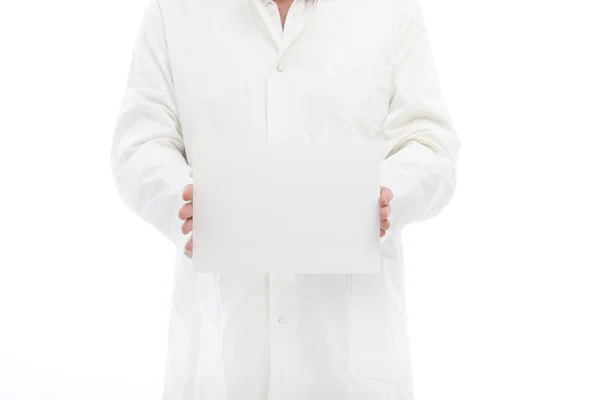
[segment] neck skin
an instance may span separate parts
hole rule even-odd
[[[294,1],[295,0],[274,0],[278,7],[281,20],[282,27],[285,27],[285,23],[288,12],[290,8]]]

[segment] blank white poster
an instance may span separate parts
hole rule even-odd
[[[323,273],[376,273],[380,270],[379,235],[379,145],[377,141],[323,141],[291,142],[269,141],[240,143],[200,141],[196,143],[193,156],[194,178],[194,267],[199,272],[264,272]]]

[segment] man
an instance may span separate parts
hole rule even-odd
[[[455,186],[455,170],[460,144],[443,104],[418,0],[151,0],[144,16],[131,65],[127,89],[114,138],[112,165],[118,189],[126,205],[168,237],[178,248],[164,400],[338,400],[413,399],[404,301],[401,229],[407,225],[437,215],[451,199]],[[197,274],[191,264],[192,194],[192,144],[196,138],[230,140],[244,138],[274,140],[362,138],[381,141],[381,275],[242,274]],[[322,204],[336,213],[335,204]],[[283,194],[274,201],[286,202]]]

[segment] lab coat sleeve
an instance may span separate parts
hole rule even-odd
[[[453,129],[452,123],[443,102],[421,8],[418,0],[404,0],[405,7],[402,7],[402,17],[397,22],[398,30],[395,37],[394,50],[393,89],[388,116],[381,131],[384,147],[384,155],[380,170],[381,185],[390,188],[393,194],[390,219],[391,227],[384,239],[385,240],[408,224],[428,219],[438,214],[448,203],[453,195],[456,184],[456,165],[460,147],[460,141]]]
[[[184,245],[187,239],[181,231],[182,222],[178,217],[178,212],[183,204],[182,193],[184,186],[192,182],[191,169],[186,160],[184,143],[178,118],[163,22],[160,6],[156,0],[152,0],[146,8],[134,47],[125,93],[118,118],[113,138],[111,154],[112,170],[117,189],[124,203],[136,214],[159,231],[179,248]]]

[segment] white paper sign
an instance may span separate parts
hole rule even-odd
[[[377,141],[330,141],[324,140],[295,143],[280,141],[247,142],[243,143],[197,141],[194,150],[194,248],[193,263],[197,272],[376,273],[380,271],[379,206],[379,146]]]

